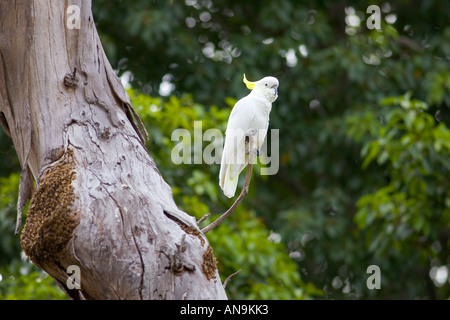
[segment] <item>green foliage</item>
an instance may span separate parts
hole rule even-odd
[[[11,140],[1,128],[0,125],[0,177],[8,176],[12,172],[19,171],[20,169],[19,162],[13,146]]]
[[[425,112],[427,105],[420,101],[410,99],[410,94],[397,98],[387,98],[382,101],[382,105],[400,104],[401,108],[395,108],[386,114],[385,124],[379,126],[379,133],[376,139],[366,144],[362,151],[364,158],[363,167],[367,167],[374,159],[379,166],[384,166],[390,180],[388,185],[379,189],[376,193],[363,196],[358,202],[359,210],[355,218],[360,227],[365,228],[375,223],[380,219],[384,221],[384,228],[389,231],[390,237],[384,237],[385,246],[381,246],[371,241],[373,246],[382,251],[386,249],[385,245],[393,245],[389,240],[403,241],[415,233],[417,242],[419,236],[438,240],[439,236],[432,224],[442,225],[444,227],[450,226],[450,196],[448,192],[449,188],[450,156],[450,130],[442,123],[437,124],[433,117]]]
[[[450,220],[450,161],[450,130],[442,123],[438,123],[435,118],[426,112],[428,108],[426,103],[412,98],[409,92],[402,96],[382,99],[381,104],[383,119],[377,126],[377,131],[361,150],[364,160],[362,166],[367,169],[375,163],[386,180],[385,185],[380,185],[376,191],[362,196],[357,203],[358,209],[354,218],[359,228],[364,230],[366,247],[374,259],[393,260],[404,259],[403,272],[417,273],[415,263],[437,267],[447,264]],[[387,275],[393,288],[398,280],[391,275]],[[444,288],[438,290],[444,298],[449,294]],[[435,284],[440,288],[444,283]],[[366,123],[360,123],[361,127]]]
[[[369,249],[379,255],[384,254],[391,249],[400,251],[406,246],[414,245],[419,249],[424,250],[424,256],[431,245],[436,241],[441,241],[448,238],[445,230],[450,227],[450,161],[450,130],[442,123],[437,123],[433,117],[425,112],[427,105],[420,101],[410,99],[410,93],[397,98],[387,98],[382,101],[382,105],[398,104],[402,108],[396,107],[386,113],[385,123],[380,125],[378,135],[361,150],[365,159],[362,166],[366,167],[373,161],[382,166],[389,177],[389,184],[378,189],[375,193],[362,196],[358,202],[358,211],[354,219],[362,229],[371,229],[370,237],[366,239],[369,244]],[[446,246],[445,240],[442,245]]]
[[[29,262],[21,262],[17,261],[4,268],[0,268],[0,300],[32,300],[67,299],[66,295],[57,286],[53,279],[44,272],[33,265]]]
[[[24,300],[31,299],[35,300],[58,299],[66,299],[65,294],[57,286],[53,279],[44,272],[33,265],[27,260],[20,260],[21,255],[20,238],[14,235],[16,215],[16,207],[18,192],[20,173],[12,173],[6,177],[0,177],[0,281],[0,300]]]
[[[19,173],[13,173],[8,177],[0,177],[0,234],[2,235],[0,238],[0,267],[5,264],[9,263],[12,258],[20,251],[19,236],[14,236],[16,216],[16,207],[18,190],[20,175]]]
[[[320,294],[319,291],[309,290],[314,288],[307,288],[301,280],[295,263],[287,256],[285,246],[280,243],[271,242],[270,234],[266,227],[254,213],[243,210],[237,210],[230,221],[223,224],[208,235],[219,261],[219,270],[223,281],[230,274],[238,270],[242,271],[227,284],[227,293],[231,299],[305,299],[311,294]]]

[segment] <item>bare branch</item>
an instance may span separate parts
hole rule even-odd
[[[197,225],[199,225],[211,215],[211,213],[208,213],[206,214],[201,218],[197,221]]]
[[[239,273],[241,272],[241,269],[239,269],[239,270],[229,275],[225,280],[223,284],[223,285],[224,290],[226,286],[231,279]]]
[[[256,130],[250,130],[246,135],[246,139],[248,136],[249,154],[247,172],[246,174],[245,183],[238,198],[236,200],[231,207],[216,220],[201,230],[203,234],[205,234],[217,226],[230,215],[231,215],[236,208],[242,200],[248,193],[249,186],[251,181],[253,162],[254,152],[253,147],[253,143],[254,135],[256,134]],[[203,217],[199,220],[204,220]]]

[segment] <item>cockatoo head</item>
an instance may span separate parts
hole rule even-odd
[[[255,82],[248,81],[244,73],[243,81],[246,85],[248,89],[251,89],[253,94],[261,95],[272,103],[276,100],[278,96],[278,92],[279,82],[277,78],[271,76],[265,77]]]

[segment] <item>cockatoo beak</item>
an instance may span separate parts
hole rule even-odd
[[[255,82],[248,81],[245,75],[245,73],[243,77],[243,82],[244,82],[248,89],[252,90],[255,86]]]

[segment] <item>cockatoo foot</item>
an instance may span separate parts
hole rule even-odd
[[[249,143],[249,137],[251,136],[255,136],[257,132],[257,130],[255,129],[249,129],[245,135],[245,142],[246,144]]]

